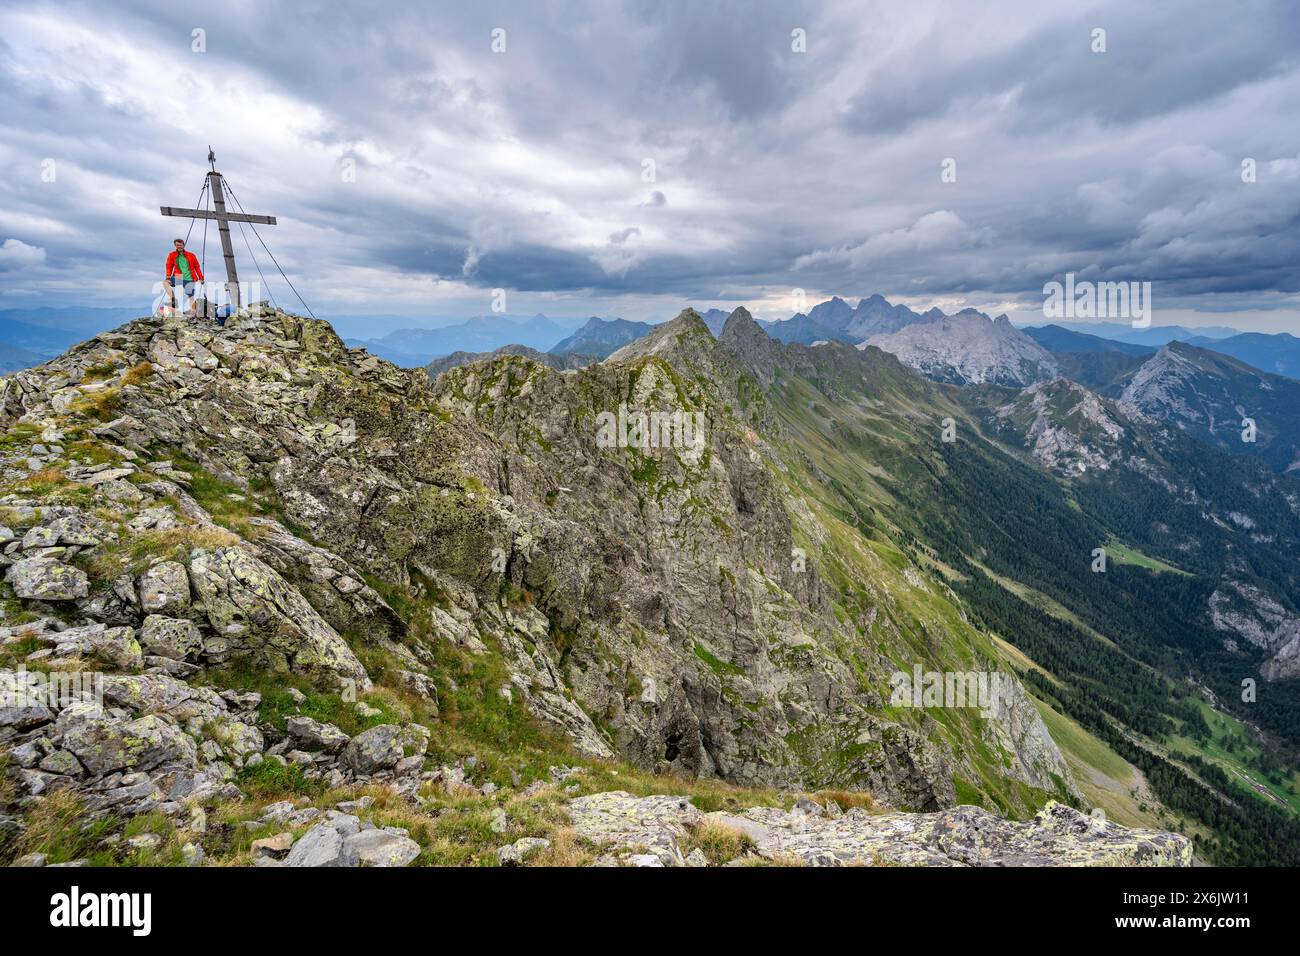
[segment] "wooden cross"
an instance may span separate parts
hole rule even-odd
[[[277,223],[276,217],[227,212],[222,185],[222,176],[215,168],[215,156],[210,147],[208,157],[211,169],[207,176],[215,211],[164,206],[160,208],[163,216],[217,220],[227,275],[227,289],[232,307],[236,311],[241,307],[237,273],[229,227],[229,222],[243,222],[273,225]]]

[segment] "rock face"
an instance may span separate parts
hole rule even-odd
[[[1210,621],[1215,628],[1269,652],[1271,656],[1261,666],[1260,673],[1267,681],[1300,677],[1300,616],[1290,612],[1276,600],[1252,584],[1230,579],[1212,593],[1208,601]]]
[[[1019,387],[1054,377],[1061,371],[1055,358],[1030,337],[1013,326],[1005,315],[992,319],[972,308],[950,316],[943,316],[934,321],[910,324],[895,332],[875,334],[866,339],[862,346],[873,346],[897,356],[900,360],[936,380],[961,384],[992,384]]]
[[[890,813],[874,815],[857,808],[840,813],[838,806],[826,811],[810,801],[791,811],[759,806],[739,813],[702,813],[684,797],[660,796],[637,798],[623,792],[608,792],[571,800],[568,806],[577,833],[610,849],[646,849],[664,865],[680,865],[685,861],[678,843],[704,822],[722,825],[747,836],[758,856],[781,862],[795,860],[807,866],[879,865],[970,866],[1189,866],[1192,861],[1192,844],[1184,837],[1159,831],[1128,829],[1052,802],[1029,822],[1008,821],[977,807],[963,806],[934,813]]]

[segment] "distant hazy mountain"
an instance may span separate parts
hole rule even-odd
[[[1132,373],[1120,396],[1120,403],[1175,426],[1194,437],[1233,453],[1255,454],[1277,471],[1300,471],[1300,382],[1259,370],[1236,359],[1181,342],[1173,342],[1163,348]],[[1243,420],[1247,418],[1254,420],[1256,428],[1255,442],[1243,441]]]
[[[1076,322],[1064,321],[1055,323],[1058,327],[1112,340],[1159,347],[1174,341],[1188,341],[1195,338],[1222,339],[1241,334],[1239,330],[1227,327],[1190,328],[1174,325],[1151,326],[1147,328],[1133,328],[1131,324],[1112,322]]]
[[[1149,356],[1157,350],[1155,346],[1130,343],[1072,330],[1055,324],[1027,328],[1022,330],[1046,349],[1054,353],[1065,352],[1116,352],[1137,356]]]
[[[541,314],[529,317],[505,315],[478,316],[458,324],[437,328],[402,329],[375,339],[348,339],[347,344],[366,348],[371,353],[406,367],[424,366],[435,359],[458,351],[473,352],[489,352],[510,344],[523,345],[546,352],[575,328],[575,320],[553,320]]]
[[[543,364],[560,371],[584,367],[598,361],[599,357],[590,354],[543,352],[525,346],[515,345],[508,345],[491,352],[477,353],[459,351],[435,360],[426,367],[430,378],[435,379],[441,374],[449,369],[481,360],[488,360],[507,355],[519,356]]]
[[[1054,356],[1026,334],[1013,326],[1005,314],[995,319],[973,309],[967,309],[952,316],[943,316],[933,321],[910,324],[896,332],[874,335],[864,343],[894,355],[929,378],[959,384],[989,384],[1023,386],[1056,376],[1061,371]]]
[[[0,342],[34,353],[44,359],[55,357],[71,346],[138,317],[144,309],[137,307],[115,308],[70,308],[25,308],[0,310]]]
[[[576,353],[603,358],[624,345],[649,333],[654,326],[648,323],[621,319],[604,319],[593,316],[576,332],[553,345],[549,351],[555,354]]]
[[[828,328],[818,325],[805,313],[797,313],[789,319],[772,322],[762,321],[758,323],[770,337],[787,344],[801,344],[808,345],[820,341],[838,341],[854,345],[845,331]]]
[[[725,325],[730,313],[724,310],[713,308],[701,313],[701,317],[712,334],[717,338],[721,333]]]
[[[837,296],[818,304],[806,314],[798,313],[787,320],[758,323],[771,336],[781,342],[796,344],[812,344],[819,341],[838,341],[857,345],[873,335],[898,331],[909,324],[941,317],[943,313],[936,310],[924,317],[902,305],[894,305],[878,294],[861,299],[856,307],[850,306],[847,301]]]
[[[1116,341],[1071,330],[1055,325],[1022,329],[1023,331],[1051,353],[1060,365],[1061,374],[1070,380],[1111,398],[1117,398],[1129,375],[1156,351],[1156,347]]]
[[[1300,379],[1300,338],[1286,333],[1243,333],[1224,339],[1198,337],[1188,340],[1189,344],[1206,348],[1236,358],[1264,371]]]
[[[0,374],[7,374],[40,364],[48,358],[28,350],[0,342]]]
[[[892,333],[916,322],[937,320],[944,314],[936,308],[927,314],[929,318],[920,315],[902,304],[894,305],[880,295],[876,294],[861,300],[854,311],[847,327],[848,335],[856,342],[862,342],[873,335]]]

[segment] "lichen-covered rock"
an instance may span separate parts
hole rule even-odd
[[[89,592],[89,580],[85,572],[51,557],[33,557],[19,560],[9,567],[5,575],[5,580],[12,585],[16,596],[22,599],[50,601],[67,601],[86,597]]]
[[[101,679],[105,704],[138,713],[164,713],[181,723],[196,719],[200,722],[225,717],[229,711],[227,703],[217,692],[210,688],[192,685],[183,680],[164,674],[146,674],[142,675],[106,675]]]
[[[304,716],[291,716],[286,719],[286,731],[299,747],[306,750],[322,750],[328,753],[337,753],[347,746],[350,739],[347,734],[333,724],[323,723]]]
[[[173,612],[190,605],[190,586],[184,565],[174,561],[161,561],[144,571],[140,576],[138,584],[138,592],[141,606],[147,613]]]
[[[323,619],[306,600],[273,569],[241,547],[229,547],[212,550],[196,549],[190,558],[189,574],[213,632],[204,638],[203,658],[216,664],[236,657],[252,657],[274,670],[292,670],[331,676],[337,680],[351,680],[364,689],[370,685],[364,669],[342,637]]]
[[[614,791],[595,794],[570,801],[568,807],[576,831],[581,836],[603,846],[634,848],[648,852],[672,866],[685,860],[678,844],[690,829],[703,819],[703,814],[687,797],[659,795],[636,798],[625,792]]]
[[[151,714],[123,723],[101,718],[89,718],[75,722],[62,733],[62,746],[80,761],[87,771],[97,776],[119,770],[152,770],[165,765],[193,765],[197,757],[195,741],[178,728],[156,715]]]
[[[0,669],[0,732],[10,728],[21,731],[47,723],[54,719],[55,713],[48,705],[48,696],[44,691],[37,675],[23,671]]]
[[[224,754],[230,756],[240,763],[251,755],[261,753],[265,745],[263,735],[258,728],[233,718],[219,718],[204,725],[202,732],[221,747]]]
[[[300,539],[271,518],[256,517],[249,522],[258,532],[254,543],[260,557],[299,589],[312,605],[336,630],[366,633],[372,639],[401,640],[407,633],[407,624],[375,590],[361,580],[362,574],[339,555]]]
[[[141,645],[136,639],[134,630],[129,627],[106,627],[102,623],[71,628],[48,635],[54,642],[54,651],[57,656],[65,658],[77,657],[98,660],[121,670],[134,670],[141,666],[143,658]]]
[[[156,614],[150,614],[144,620],[140,633],[140,642],[144,650],[151,654],[177,661],[196,661],[202,652],[202,637],[198,627],[193,621]]]
[[[428,729],[416,724],[403,726],[384,724],[366,730],[352,738],[340,755],[340,762],[357,776],[365,776],[393,768],[404,757],[423,755],[427,751],[429,735]]]

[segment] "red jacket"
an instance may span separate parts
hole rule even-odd
[[[187,260],[192,278],[197,281],[205,281],[197,257],[192,253],[186,250],[184,254]],[[177,253],[174,249],[167,258],[165,269],[165,277],[168,278],[181,271],[177,265]]]

